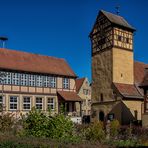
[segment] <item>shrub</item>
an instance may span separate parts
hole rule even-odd
[[[99,121],[95,121],[94,123],[90,124],[90,126],[84,130],[84,133],[86,140],[99,141],[100,142],[104,140],[105,138],[105,133],[103,129],[103,123]]]
[[[12,113],[7,113],[5,114],[1,114],[0,117],[0,131],[3,132],[7,132],[11,131],[11,130],[15,124],[14,118]]]
[[[118,120],[114,120],[110,122],[110,134],[112,137],[116,137],[118,134],[118,130],[119,132],[120,125]]]
[[[121,147],[137,147],[141,146],[138,142],[137,140],[115,140],[117,141],[112,141],[110,144],[114,145],[112,146]]]
[[[28,136],[41,137],[48,137],[54,139],[62,140],[67,141],[77,141],[79,140],[78,136],[75,135],[75,131],[73,122],[67,117],[66,118],[63,114],[59,114],[55,116],[50,116],[46,115],[40,111],[33,108],[30,112],[27,117],[23,119],[23,123],[24,131],[19,134],[22,135]]]

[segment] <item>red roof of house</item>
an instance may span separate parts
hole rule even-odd
[[[77,102],[78,101],[82,101],[82,99],[78,96],[76,92],[66,91],[58,91],[57,94],[58,92],[58,96],[59,94],[61,98],[62,96],[62,100],[63,99],[66,101],[73,101]]]
[[[130,84],[114,83],[114,85],[121,95],[122,95],[127,98],[132,98],[130,97],[138,98],[142,98],[143,94],[143,92],[139,87],[143,81],[144,80],[145,72],[145,68],[148,67],[148,64],[147,64],[140,62],[134,62],[134,82],[133,86],[132,84]]]
[[[43,55],[29,53],[20,51],[12,50],[8,49],[0,48],[0,68],[2,69],[6,69],[20,71],[30,72],[41,73],[57,75],[61,75],[65,76],[76,77],[76,75],[65,60],[64,59],[47,56],[43,56]]]
[[[79,78],[81,79],[76,79],[76,92],[78,93],[83,84],[83,83],[85,79],[86,78]]]
[[[140,93],[135,86],[136,85],[129,84],[115,83],[114,84],[114,85],[121,95],[128,98],[142,98],[142,97]]]
[[[139,84],[143,81],[145,74],[145,68],[148,68],[148,64],[147,64],[140,62],[136,62],[138,61],[134,62],[134,78],[135,84]]]
[[[145,71],[145,75],[143,80],[141,84],[141,87],[148,87],[148,68],[146,68]]]

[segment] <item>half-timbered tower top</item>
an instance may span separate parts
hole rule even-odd
[[[110,25],[122,28],[126,30],[132,31],[133,32],[137,30],[124,19],[126,18],[122,18],[124,17],[108,12],[103,10],[100,10],[95,23],[91,32],[90,33],[90,37],[93,33],[93,29],[94,30],[98,22],[100,22],[99,25],[103,24],[103,21],[105,24],[105,21],[102,20],[107,19],[107,22],[108,20]]]

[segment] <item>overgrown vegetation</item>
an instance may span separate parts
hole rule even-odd
[[[78,136],[76,136],[73,122],[67,117],[65,117],[63,113],[55,115],[56,116],[51,116],[50,113],[48,115],[41,112],[40,110],[35,110],[37,109],[33,108],[28,115],[26,119],[26,117],[23,117],[22,120],[23,130],[19,132],[19,135],[24,136],[44,137],[47,137],[51,139],[55,139],[65,141],[69,141],[74,142],[72,141],[77,141],[79,140]]]
[[[21,120],[17,121],[14,119],[13,114],[9,113],[0,115],[0,147],[15,147],[19,148],[19,147],[23,148],[38,147],[90,147],[108,147],[105,145],[116,147],[131,147],[144,146],[148,146],[148,130],[140,127],[128,126],[120,126],[119,122],[116,120],[111,121],[108,127],[110,132],[109,139],[106,127],[103,122],[95,121],[94,123],[83,125],[79,125],[75,124],[67,117],[61,112],[60,114],[51,117],[51,113],[46,114],[40,111],[33,108],[26,117],[22,116]]]

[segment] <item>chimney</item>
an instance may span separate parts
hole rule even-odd
[[[5,48],[6,42],[8,39],[7,37],[1,36],[0,38],[1,44],[2,42],[1,47],[4,48]]]

